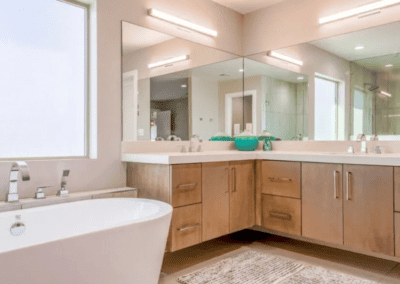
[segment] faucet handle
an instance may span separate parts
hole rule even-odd
[[[35,196],[36,199],[42,199],[46,198],[45,195],[44,191],[43,190],[47,188],[51,188],[53,186],[40,186],[42,187],[38,187]]]

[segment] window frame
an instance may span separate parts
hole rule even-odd
[[[84,108],[84,155],[80,156],[53,156],[31,157],[8,157],[0,158],[0,162],[8,161],[21,160],[41,161],[46,160],[69,160],[90,159],[90,95],[90,68],[91,64],[90,51],[90,42],[91,38],[90,27],[91,26],[90,19],[90,12],[91,8],[89,4],[86,4],[78,1],[72,0],[56,0],[56,1],[75,6],[84,9],[85,13],[85,32],[84,30],[85,39],[84,54],[85,62],[84,71],[85,75],[84,98],[85,107]]]

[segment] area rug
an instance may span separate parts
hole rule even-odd
[[[298,262],[272,254],[251,250],[223,260],[217,263],[178,278],[177,281],[183,284],[323,284],[327,283],[344,284],[377,284],[377,282],[366,280],[319,267],[311,266],[306,266]]]

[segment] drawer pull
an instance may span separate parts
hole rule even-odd
[[[182,190],[183,191],[187,191],[195,189],[195,188],[197,184],[198,183],[193,183],[191,184],[183,184],[178,186],[178,188]]]
[[[352,174],[351,172],[347,172],[347,177],[346,192],[346,197],[347,201],[350,201],[351,200],[350,195],[351,180]]]
[[[337,181],[338,179],[339,171],[334,171],[334,198],[336,199],[340,198],[338,196],[338,185]]]
[[[270,217],[275,218],[286,220],[291,220],[292,216],[290,214],[284,213],[275,212],[271,211],[272,212],[269,212]]]
[[[267,178],[272,182],[275,182],[288,183],[292,182],[292,179],[288,178],[276,178],[271,177]]]
[[[195,228],[201,226],[201,224],[195,224],[195,225],[182,228],[178,228],[177,231],[181,231],[180,232]]]

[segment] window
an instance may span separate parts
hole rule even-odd
[[[338,82],[333,81],[317,77],[315,79],[315,136],[315,140],[322,140],[326,141],[338,139],[338,95]]]
[[[63,157],[80,157],[88,155],[88,71],[88,6],[70,1],[44,0],[24,0],[22,1],[5,1],[0,11],[0,84],[1,88],[0,113],[0,159],[15,158]]]

